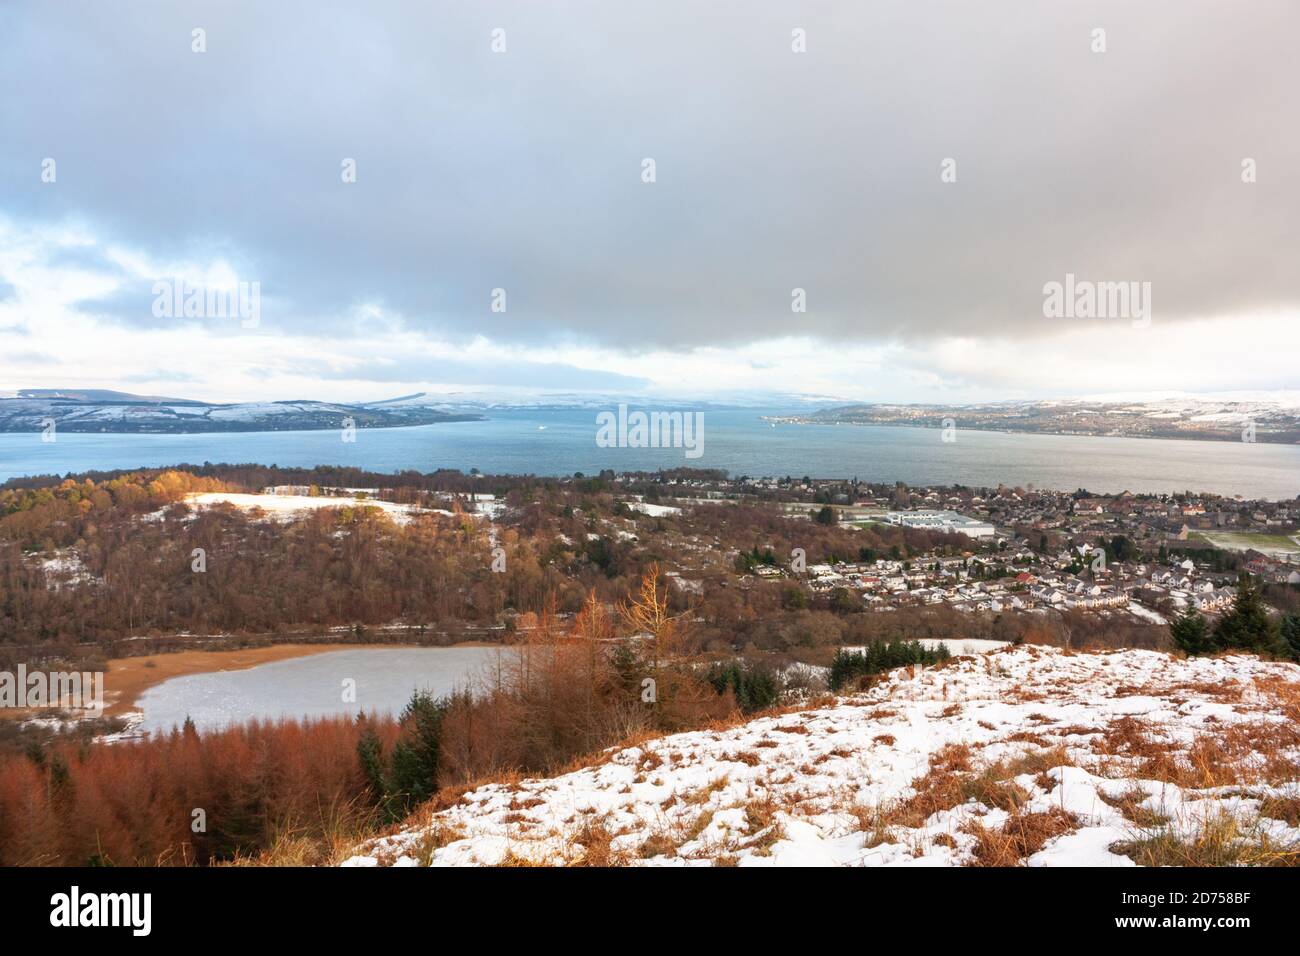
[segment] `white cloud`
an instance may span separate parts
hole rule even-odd
[[[862,401],[965,402],[1142,390],[1276,389],[1294,383],[1294,356],[1300,353],[1300,314],[1285,312],[1208,318],[1138,329],[1125,322],[1068,324],[1038,336],[1007,334],[876,343],[829,341],[809,334],[763,339],[732,348],[713,346],[637,351],[577,342],[534,346],[491,335],[486,320],[457,338],[420,328],[380,302],[362,302],[344,310],[352,335],[305,331],[301,322],[280,324],[272,311],[256,330],[242,330],[234,320],[175,319],[145,327],[93,312],[85,303],[110,297],[124,289],[144,289],[160,274],[205,284],[230,285],[242,278],[225,256],[160,259],[118,243],[102,244],[80,224],[31,230],[0,219],[0,280],[12,286],[13,296],[0,304],[0,387],[125,387],[138,392],[175,393],[216,401],[313,397],[342,400],[372,399],[405,391],[519,388],[519,377],[550,369],[573,370],[536,378],[548,387],[584,388],[583,374],[596,376],[587,387],[597,391],[634,390],[609,384],[626,379],[639,393],[681,398],[772,392],[822,395]]]

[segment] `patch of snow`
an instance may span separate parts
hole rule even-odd
[[[932,650],[941,645],[945,646],[953,656],[970,656],[982,654],[1009,646],[1008,642],[980,639],[923,639],[919,642],[925,647]],[[867,650],[866,645],[849,645],[842,649],[861,653]]]
[[[628,506],[632,509],[656,517],[681,514],[681,507],[654,504],[641,501],[628,502]]]
[[[1136,601],[1131,601],[1127,606],[1127,610],[1132,614],[1137,617],[1148,622],[1158,624],[1164,624],[1168,623],[1164,616],[1152,609],[1146,607]]]
[[[972,800],[932,814],[918,825],[890,824],[882,835],[869,831],[853,808],[885,808],[914,795],[935,754],[950,744],[969,746],[981,764],[1013,759],[1026,753],[1069,754],[1059,765],[1014,779],[1030,798],[1021,812],[1068,811],[1076,825],[1045,843],[1025,861],[1030,865],[1130,866],[1133,860],[1114,851],[1115,844],[1136,838],[1135,828],[1107,798],[1145,793],[1144,809],[1167,816],[1176,833],[1193,834],[1210,812],[1255,813],[1260,798],[1284,792],[1284,788],[1187,790],[1128,774],[1104,776],[1093,746],[1111,722],[1135,715],[1145,732],[1174,752],[1234,724],[1287,722],[1267,683],[1300,681],[1300,667],[1243,656],[1182,659],[1146,650],[1078,654],[1033,645],[959,658],[942,667],[893,671],[868,691],[823,707],[756,719],[735,727],[675,734],[617,751],[583,769],[552,778],[480,786],[423,825],[369,841],[344,866],[411,865],[421,857],[438,866],[497,864],[509,858],[552,864],[581,857],[586,831],[595,824],[612,836],[608,847],[637,865],[704,866],[723,856],[744,866],[799,865],[947,866],[968,862],[978,842],[971,829],[1001,827],[1008,812]],[[1281,843],[1300,841],[1300,828],[1260,817],[1260,825]],[[1214,691],[1235,683],[1240,697],[1227,704]],[[435,829],[446,838],[430,842]]]
[[[423,514],[435,514],[450,516],[453,512],[441,509],[425,509],[414,505],[394,503],[370,498],[331,496],[280,495],[211,492],[186,495],[186,502],[194,508],[209,508],[224,504],[232,505],[242,510],[261,510],[273,519],[283,521],[292,520],[314,510],[349,507],[353,508],[366,507],[378,508],[399,524],[407,523],[415,516]]]

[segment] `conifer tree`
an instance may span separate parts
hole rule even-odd
[[[1181,613],[1170,622],[1170,634],[1175,646],[1189,656],[1201,655],[1210,653],[1215,649],[1206,620],[1192,605],[1188,605]]]
[[[437,787],[443,709],[428,691],[416,691],[401,715],[402,736],[393,748],[390,790],[394,799],[406,810],[431,798]]]
[[[1244,650],[1286,656],[1278,625],[1270,617],[1259,588],[1250,574],[1242,573],[1239,577],[1236,599],[1232,609],[1221,617],[1215,626],[1213,637],[1218,649],[1231,650]]]
[[[1286,614],[1283,619],[1281,625],[1281,635],[1287,646],[1290,658],[1300,662],[1300,614]]]
[[[373,727],[366,725],[357,744],[357,751],[364,775],[376,801],[381,803],[386,795],[387,789],[384,770],[384,762],[381,743]]]

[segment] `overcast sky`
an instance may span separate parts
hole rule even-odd
[[[1157,389],[1294,389],[1300,329],[1300,2],[1149,2],[660,0],[653,3],[531,2],[27,2],[0,5],[0,389],[74,385],[225,400],[293,398],[369,399],[422,390],[557,389],[687,396],[775,390],[880,401],[962,401]],[[1044,285],[1070,274],[1087,281],[1150,283],[1150,321],[1044,317]],[[212,288],[258,282],[260,320],[155,315],[155,283],[176,279]],[[807,312],[792,312],[792,289],[804,289]],[[493,289],[505,289],[505,311],[492,311]],[[356,182],[344,182],[344,160],[355,160]]]

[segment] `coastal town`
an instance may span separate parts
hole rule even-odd
[[[812,564],[771,553],[767,542],[758,542],[756,551],[767,559],[748,563],[742,578],[798,581],[813,595],[851,595],[868,611],[888,612],[903,607],[944,605],[966,613],[1047,610],[1121,611],[1156,624],[1189,607],[1210,615],[1232,607],[1238,573],[1246,570],[1266,584],[1300,585],[1300,500],[1268,501],[1188,493],[1173,495],[1098,494],[1013,488],[909,487],[806,478],[721,478],[665,477],[657,490],[659,502],[733,502],[777,500],[792,519],[832,523],[845,528],[896,526],[965,535],[968,544],[918,553],[860,554],[857,559]],[[635,477],[620,476],[615,481],[642,486]]]
[[[710,470],[680,469],[673,472],[578,474],[556,481],[573,495],[608,494],[612,507],[573,508],[574,527],[555,531],[556,558],[580,563],[604,560],[610,549],[632,547],[671,554],[664,564],[667,579],[687,607],[711,588],[781,582],[803,593],[786,601],[791,608],[820,605],[841,613],[946,608],[969,615],[1081,611],[1127,615],[1139,622],[1162,625],[1187,608],[1211,616],[1232,608],[1239,574],[1247,571],[1277,595],[1293,594],[1300,581],[1300,500],[1270,501],[1197,494],[1100,494],[1013,487],[918,487],[805,477],[732,477]],[[325,507],[373,507],[402,525],[423,512],[477,519],[491,549],[499,545],[499,523],[513,524],[511,495],[477,490],[490,476],[465,476],[465,489],[413,497],[393,488],[272,485],[257,495],[209,493],[190,497],[192,507],[236,506],[285,520]],[[746,531],[710,534],[695,527],[702,516],[737,506],[772,515],[771,533],[746,539]],[[48,588],[66,588],[89,579],[75,553],[67,549],[39,558]],[[862,546],[812,554],[800,547],[800,524],[843,532],[865,532]]]

